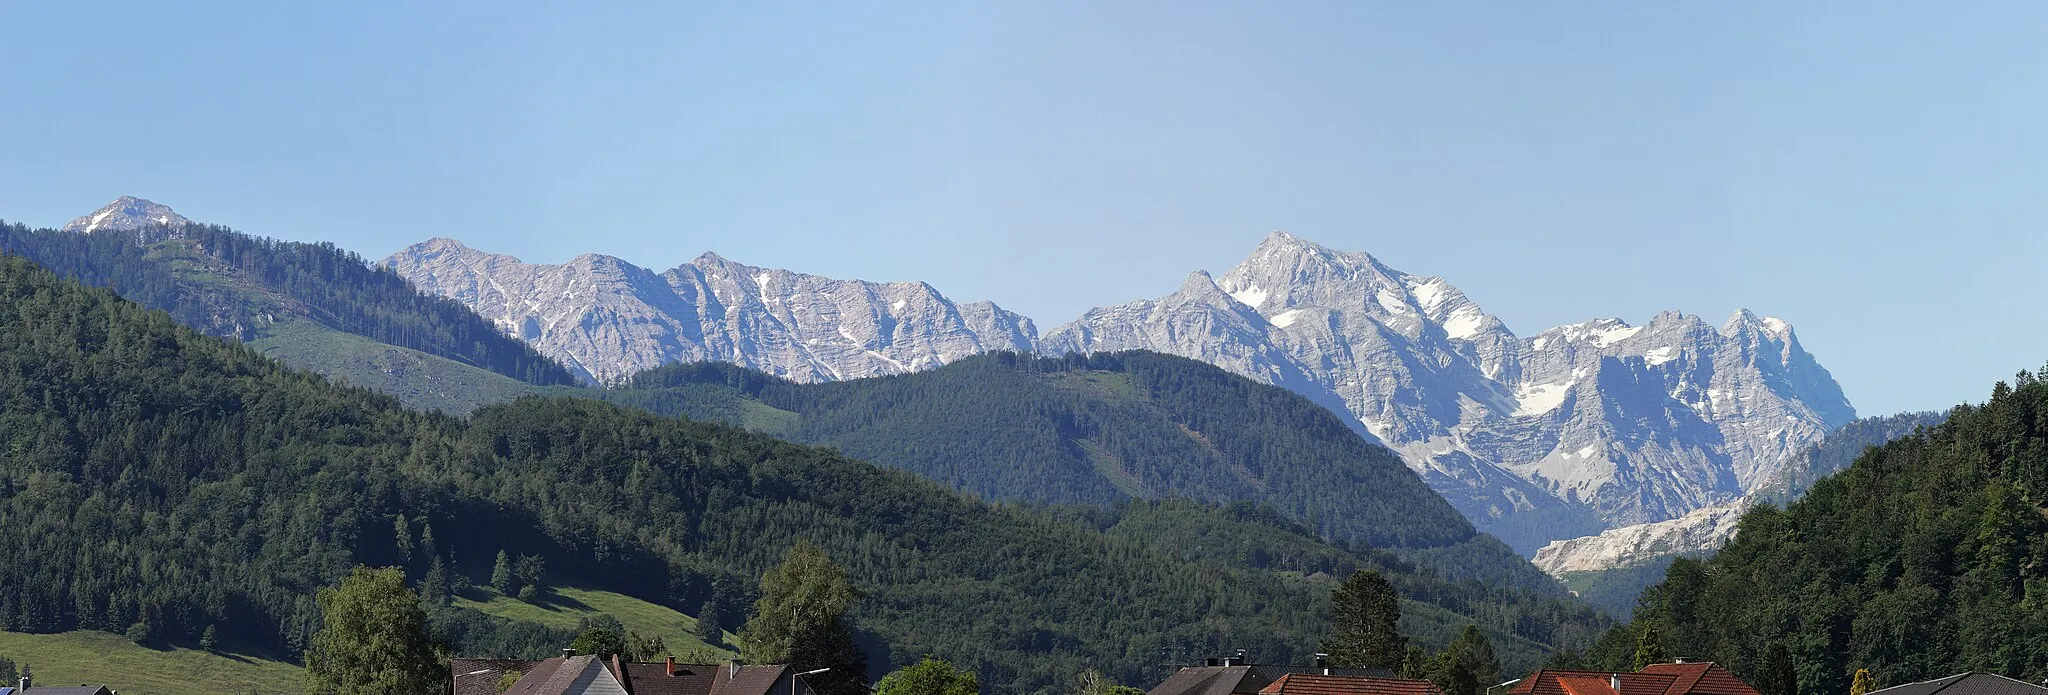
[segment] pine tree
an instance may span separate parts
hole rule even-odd
[[[722,610],[715,595],[703,604],[696,617],[697,622],[694,634],[705,643],[711,645],[721,644],[723,640],[723,630],[719,617]]]
[[[1767,649],[1764,660],[1759,672],[1756,685],[1760,695],[1797,695],[1797,675],[1788,650],[1783,642],[1772,642]]]
[[[199,645],[202,650],[210,652],[215,650],[217,646],[217,632],[216,627],[212,625],[208,625],[202,633]]]
[[[1324,647],[1335,664],[1345,667],[1360,668],[1399,669],[1406,653],[1406,641],[1398,629],[1399,597],[1389,582],[1375,570],[1359,570],[1348,576],[1333,594],[1332,635],[1325,640]]]
[[[413,544],[410,524],[405,515],[400,514],[394,516],[394,533],[396,541],[396,553],[399,560],[402,564],[409,564],[412,556]]]
[[[515,595],[517,588],[508,555],[504,550],[500,550],[496,557],[490,581],[491,586],[499,593],[508,596]]]

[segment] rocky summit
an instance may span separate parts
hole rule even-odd
[[[88,234],[104,231],[139,234],[147,242],[179,237],[181,227],[193,223],[167,206],[132,196],[122,196],[90,214],[75,219],[63,226],[62,231]]]
[[[1048,333],[1038,347],[1047,352],[1146,349],[1203,359],[1252,378],[1288,386],[1353,414],[1363,430],[1391,448],[1478,525],[1528,554],[1550,540],[1593,534],[1607,528],[1665,520],[1740,498],[1791,456],[1855,415],[1830,374],[1802,349],[1790,324],[1741,310],[1717,328],[1697,316],[1668,311],[1637,327],[1616,319],[1598,319],[1519,337],[1442,278],[1404,274],[1363,253],[1335,251],[1277,231],[1221,279],[1198,273],[1165,298],[1097,309]]]
[[[987,302],[956,304],[925,283],[849,281],[739,264],[710,252],[666,272],[654,272],[610,256],[584,255],[560,265],[525,263],[514,257],[475,250],[449,239],[435,239],[406,248],[381,262],[427,292],[454,298],[595,381],[612,383],[638,372],[672,362],[726,361],[805,383],[904,373],[935,367],[962,357],[996,350],[1029,351],[1037,334],[1030,320]]]
[[[1696,315],[1666,311],[1640,326],[1599,318],[1520,337],[1444,279],[1402,273],[1367,254],[1333,250],[1278,231],[1220,278],[1198,270],[1167,296],[1095,309],[1039,338],[1030,320],[988,303],[956,304],[926,284],[840,280],[739,264],[709,253],[661,274],[606,256],[585,255],[560,265],[529,264],[441,238],[415,245],[382,261],[424,290],[454,298],[600,382],[673,361],[723,360],[809,383],[917,371],[990,350],[1034,350],[1047,354],[1144,349],[1198,359],[1263,382],[1284,386],[1350,416],[1359,432],[1388,446],[1477,525],[1527,554],[1553,540],[1592,535],[1610,528],[1668,520],[1744,497],[1794,454],[1856,415],[1837,385],[1782,320],[1741,310],[1717,327]]]

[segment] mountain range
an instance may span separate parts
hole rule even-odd
[[[1179,500],[1078,508],[986,503],[912,475],[730,426],[669,417],[586,398],[524,398],[458,418],[407,409],[386,395],[287,368],[244,346],[177,325],[171,318],[9,256],[0,263],[0,398],[11,404],[0,431],[13,453],[0,462],[0,512],[34,532],[0,537],[0,623],[13,632],[113,631],[144,644],[190,646],[213,635],[274,653],[299,654],[321,618],[313,594],[358,564],[402,567],[428,599],[437,635],[463,654],[542,655],[560,646],[558,633],[528,622],[487,616],[450,600],[487,575],[499,550],[543,559],[549,579],[595,586],[675,608],[748,604],[750,584],[797,538],[811,539],[844,563],[862,596],[854,615],[880,668],[934,654],[975,669],[994,692],[1035,692],[1073,681],[1083,667],[1099,668],[1125,682],[1156,681],[1160,662],[1242,647],[1283,663],[1306,660],[1326,623],[1329,590],[1338,577],[1361,568],[1380,569],[1404,592],[1403,625],[1425,645],[1446,643],[1469,623],[1484,626],[1506,663],[1527,669],[1559,649],[1585,646],[1608,622],[1552,585],[1536,590],[1445,577],[1380,549],[1336,545],[1253,504],[1214,507]],[[1408,476],[1416,532],[1459,531],[1457,515]],[[1248,424],[1249,436],[1219,427],[1212,441],[1232,450],[1262,437]],[[1356,462],[1381,476],[1409,474],[1388,457]],[[1290,400],[1286,392],[1223,375],[1228,383]],[[1455,539],[1424,536],[1406,541],[1423,545]]]
[[[561,265],[532,264],[439,238],[406,248],[380,262],[423,289],[458,301],[591,379],[608,382],[675,361],[722,360],[803,383],[915,372],[991,350],[1033,351],[1049,355],[1141,349],[1193,358],[1259,381],[1282,386],[1349,416],[1346,425],[1393,450],[1474,524],[1528,554],[1547,543],[1623,526],[1667,520],[1744,497],[1804,448],[1855,417],[1855,411],[1825,368],[1802,348],[1790,323],[1742,310],[1717,327],[1694,315],[1666,311],[1640,326],[1600,318],[1519,337],[1443,278],[1404,274],[1363,253],[1337,251],[1277,231],[1220,278],[1198,271],[1165,297],[1099,308],[1039,336],[1031,320],[987,302],[958,304],[925,283],[876,283],[834,279],[739,264],[710,253],[668,271],[654,272],[613,257],[586,254]]]

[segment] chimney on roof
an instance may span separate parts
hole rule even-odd
[[[1316,653],[1314,656],[1313,667],[1321,671],[1321,675],[1330,675],[1330,670],[1327,665],[1328,653]]]
[[[1224,659],[1224,666],[1242,666],[1247,664],[1245,649],[1236,649],[1234,655]]]
[[[1610,674],[1610,686],[1615,693],[1619,694],[1621,690],[1621,681],[1618,673]]]
[[[1674,657],[1672,663],[1677,664],[1685,664],[1692,663],[1693,659],[1689,657],[1680,656],[1682,657]]]
[[[672,654],[665,657],[665,669],[667,677],[674,677],[676,674],[676,665],[675,658]]]
[[[562,658],[566,659],[576,655],[574,648],[563,648],[561,650]]]
[[[1214,667],[1219,665],[1219,659],[1215,657],[1207,657],[1204,661],[1204,665],[1210,667]]]

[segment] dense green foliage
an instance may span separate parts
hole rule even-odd
[[[1856,419],[1832,431],[1820,442],[1808,447],[1790,460],[1775,474],[1760,484],[1753,497],[1756,502],[1782,506],[1804,494],[1814,481],[1847,467],[1867,449],[1910,434],[1921,428],[1937,425],[1946,417],[1946,413],[1918,412]],[[1585,601],[1623,619],[1629,618],[1643,590],[1662,580],[1675,556],[1664,556],[1637,564],[1594,571],[1569,573],[1560,578],[1563,584]]]
[[[143,621],[164,641],[189,643],[212,625],[223,640],[301,652],[321,624],[315,593],[360,565],[399,566],[417,583],[441,561],[448,595],[489,574],[501,548],[534,555],[556,576],[676,606],[701,606],[719,586],[748,585],[800,539],[811,539],[840,562],[858,592],[851,616],[879,663],[905,663],[929,653],[968,666],[999,693],[1055,689],[1093,665],[1126,682],[1151,682],[1164,674],[1158,657],[1167,646],[1211,654],[1242,646],[1276,662],[1304,662],[1327,623],[1328,586],[1314,578],[1180,556],[1034,508],[984,504],[909,475],[723,425],[668,419],[581,398],[531,398],[479,411],[468,421],[402,409],[387,396],[282,368],[241,346],[200,335],[154,313],[8,258],[0,263],[0,524],[18,531],[0,536],[0,624],[9,631],[123,630]],[[428,615],[434,633],[464,655],[545,656],[577,633],[436,604]]]
[[[1036,359],[1007,353],[984,354],[916,374],[816,384],[797,384],[727,364],[678,364],[644,372],[605,397],[659,413],[743,424],[766,421],[769,433],[795,441],[832,445],[858,458],[905,469],[985,498],[1051,503],[1100,504],[1129,499],[1185,498],[1216,504],[1250,502],[1273,509],[1329,538],[1395,550],[1445,576],[1505,582],[1537,590],[1555,590],[1553,582],[1493,538],[1479,533],[1391,452],[1358,436],[1326,408],[1282,388],[1260,384],[1204,363],[1146,351]],[[761,406],[796,417],[763,418]]]
[[[444,657],[437,653],[427,629],[427,618],[416,595],[406,587],[404,572],[396,568],[376,569],[358,567],[336,587],[322,588],[316,596],[324,621],[306,655],[306,691],[312,695],[333,695],[370,692],[398,695],[429,695],[445,689]]]
[[[1642,594],[1633,624],[1602,640],[1591,657],[1610,664],[1630,636],[1663,653],[1697,656],[1726,663],[1739,674],[1754,679],[1765,671],[1772,645],[1784,645],[1801,693],[1846,692],[1859,669],[1868,669],[1880,688],[1967,671],[1999,673],[2035,683],[2048,675],[2048,656],[2037,647],[2048,642],[2048,497],[2048,384],[2023,371],[2014,385],[1999,383],[1986,403],[1955,408],[1944,423],[1867,451],[1849,468],[1816,482],[1803,498],[1783,509],[1763,505],[1744,515],[1736,538],[1710,560],[1674,560],[1663,582]]]
[[[1798,499],[1818,480],[1848,467],[1869,448],[1879,446],[1898,438],[1912,434],[1920,428],[1938,426],[1948,415],[1942,412],[1909,412],[1883,416],[1859,418],[1831,431],[1821,442],[1809,447],[1787,462],[1777,473],[1762,484],[1754,495],[1757,501],[1782,506]]]
[[[1434,654],[1425,657],[1420,650],[1411,648],[1401,670],[1401,677],[1431,681],[1444,691],[1445,695],[1483,695],[1489,687],[1501,682],[1503,673],[1492,644],[1476,625],[1468,625],[1455,640]]]
[[[1376,570],[1360,570],[1346,577],[1333,593],[1332,632],[1323,644],[1333,664],[1349,668],[1399,669],[1406,654],[1406,640],[1399,630],[1400,601],[1392,585]]]
[[[328,243],[310,244],[255,237],[218,226],[191,224],[181,228],[182,238],[146,244],[133,234],[82,234],[0,223],[0,253],[24,256],[65,277],[109,289],[145,307],[166,311],[177,321],[210,334],[248,341],[262,337],[273,320],[294,315],[328,328],[471,365],[535,384],[573,384],[576,380],[563,366],[504,333],[459,302],[421,293],[393,271],[372,267],[364,258]]]
[[[927,656],[919,662],[888,674],[878,682],[874,691],[875,695],[978,695],[980,691],[979,680],[974,673],[960,670],[948,662]]]
[[[823,549],[808,541],[798,541],[780,563],[763,575],[754,614],[739,634],[741,656],[752,662],[789,664],[801,671],[824,670],[805,681],[814,690],[825,695],[861,695],[867,691],[867,663],[846,616],[855,596],[842,567],[832,562]]]

